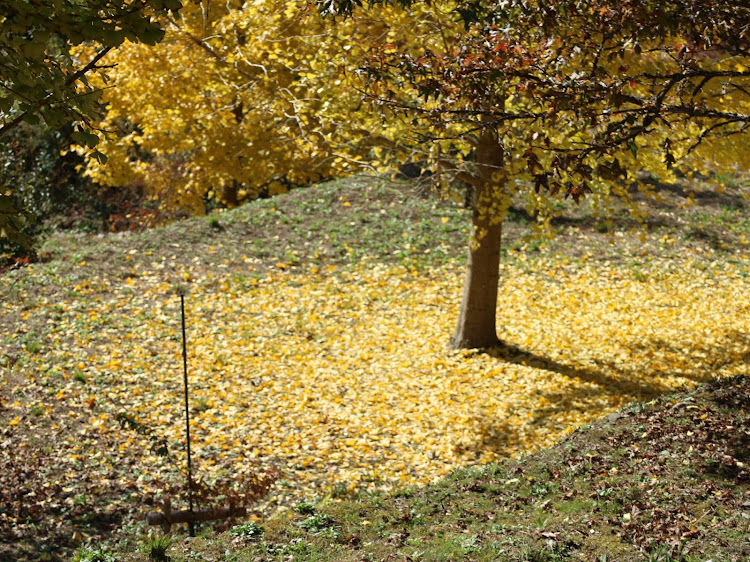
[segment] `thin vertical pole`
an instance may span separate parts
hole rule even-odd
[[[189,507],[190,512],[193,512],[192,480],[191,459],[190,421],[189,412],[188,382],[187,363],[186,328],[185,317],[184,294],[180,293],[181,305],[182,341],[183,347],[184,387],[185,415],[187,442],[187,467],[188,485]],[[192,520],[188,521],[189,533],[191,537],[195,537],[194,525]]]

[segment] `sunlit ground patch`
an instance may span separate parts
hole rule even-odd
[[[454,266],[425,271],[365,262],[355,269],[310,271],[304,274],[278,272],[255,281],[237,276],[230,279],[195,270],[187,297],[189,366],[195,470],[208,479],[249,470],[251,461],[277,466],[289,494],[302,495],[338,489],[426,482],[467,463],[482,462],[547,447],[576,427],[631,402],[720,376],[746,372],[750,349],[750,289],[745,264],[657,261],[636,274],[622,266],[568,264],[559,260],[503,267],[498,313],[501,338],[513,347],[486,352],[451,352],[445,347],[457,316],[463,271]],[[159,274],[142,271],[139,276],[116,282],[93,279],[55,303],[56,317],[45,337],[48,351],[29,355],[30,366],[51,390],[40,411],[56,402],[76,406],[69,415],[81,421],[77,434],[59,436],[73,457],[103,435],[119,435],[119,446],[87,460],[106,472],[107,466],[132,465],[132,479],[148,491],[151,478],[180,476],[173,466],[150,454],[148,438],[120,427],[114,416],[125,411],[165,439],[179,458],[184,436],[178,298]]]

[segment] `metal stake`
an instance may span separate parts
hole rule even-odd
[[[181,305],[182,341],[183,353],[184,381],[185,416],[186,424],[187,446],[187,467],[188,485],[189,507],[189,512],[193,513],[192,481],[191,458],[190,433],[189,399],[188,394],[187,352],[186,341],[185,309],[184,302],[184,293],[180,293]],[[189,533],[190,537],[195,537],[194,525],[192,520],[188,520]]]

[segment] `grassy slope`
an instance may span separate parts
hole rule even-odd
[[[0,366],[4,366],[2,403],[9,405],[21,394],[29,401],[46,390],[23,385],[25,355],[41,347],[48,317],[23,313],[93,277],[122,280],[155,263],[163,264],[165,280],[194,265],[196,259],[222,276],[248,275],[244,256],[253,255],[253,275],[261,276],[269,268],[293,269],[315,263],[345,266],[363,258],[410,263],[418,268],[463,259],[467,232],[466,211],[455,205],[426,198],[407,186],[362,182],[338,182],[313,190],[298,191],[274,200],[261,201],[209,219],[193,219],[149,232],[98,237],[71,234],[52,237],[45,246],[43,270],[37,275],[12,274],[12,283],[4,286],[3,301],[26,300],[23,308],[10,310],[0,318],[4,334],[13,335],[17,326],[24,325],[23,337],[4,338]],[[506,227],[506,261],[540,260],[554,253],[577,259],[608,260],[632,271],[636,278],[651,255],[697,255],[713,260],[735,261],[735,249],[746,247],[750,224],[741,186],[733,186],[720,196],[702,190],[698,207],[681,214],[671,210],[685,195],[673,185],[668,191],[669,205],[650,207],[651,236],[644,242],[622,230],[613,233],[583,206],[558,224],[563,233],[553,242],[543,246],[525,238],[531,228],[519,206]],[[499,556],[503,548],[517,557],[524,551],[528,559],[547,559],[544,549],[561,551],[557,536],[530,535],[517,545],[494,546],[476,533],[463,533],[471,526],[492,530],[492,525],[515,524],[517,513],[505,523],[493,521],[507,506],[487,510],[472,507],[464,530],[459,520],[452,536],[435,530],[435,544],[416,545],[413,551],[424,551],[427,559],[452,555],[473,558]],[[335,512],[331,515],[341,528],[319,533],[314,541],[332,545],[343,556],[361,557],[359,551],[372,541],[375,558],[383,558],[394,545],[399,558],[413,555],[403,531],[383,531],[385,520],[367,514],[380,503],[388,506],[406,528],[423,520],[398,506],[408,498],[398,500],[372,499],[346,518],[371,521],[362,532],[342,526],[342,517]],[[6,556],[41,557],[63,555],[76,542],[60,534],[39,524],[39,536],[12,526],[4,536]],[[279,557],[320,547],[309,543],[310,533],[283,539],[295,526],[272,533],[271,524],[266,541],[279,542]],[[607,495],[606,491],[582,502],[580,509],[598,519],[596,507]],[[66,515],[85,528],[85,510],[74,508]],[[474,478],[471,472],[444,481],[449,498],[451,482]],[[549,503],[530,522],[545,529],[545,510]],[[4,428],[12,415],[0,408],[0,421]],[[518,498],[542,493],[540,488],[533,493],[517,489]],[[741,547],[724,548],[729,560]],[[524,468],[502,468],[520,473],[534,474]],[[613,226],[617,229],[629,226],[625,218]],[[671,537],[653,535],[660,545]],[[33,430],[44,436],[44,427],[37,423]],[[426,490],[413,496],[427,502]],[[691,491],[692,482],[680,482],[679,486]],[[341,546],[342,536],[351,540],[349,546]],[[534,506],[532,501],[519,500],[519,505]],[[454,519],[458,508],[445,510]],[[2,429],[10,444],[12,431]],[[645,539],[637,547],[652,548]],[[497,533],[499,543],[510,540]],[[537,471],[536,480],[546,478]],[[335,541],[325,534],[339,535]]]
[[[300,502],[292,512],[262,525],[251,523],[234,527],[230,532],[175,544],[168,552],[176,560],[450,560],[566,561],[570,560],[737,561],[750,559],[750,378],[740,377],[706,385],[696,391],[664,397],[647,404],[636,404],[576,432],[556,446],[525,458],[463,469],[428,487],[404,489],[387,495],[371,494],[349,501]],[[148,560],[143,551],[127,560]]]

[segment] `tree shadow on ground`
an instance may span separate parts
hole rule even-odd
[[[691,370],[680,370],[676,374],[695,383],[703,383],[713,379],[714,375],[735,364],[750,365],[750,334],[734,329],[730,329],[714,335],[714,343],[700,343],[696,342],[688,344],[681,342],[677,343],[660,337],[655,337],[645,342],[635,342],[629,348],[632,353],[642,354],[657,350],[663,357],[674,362],[678,359],[688,358],[693,366]]]
[[[690,361],[693,368],[688,370],[670,371],[651,365],[630,365],[598,360],[599,369],[575,366],[576,357],[571,357],[571,365],[506,343],[480,352],[501,362],[525,366],[552,372],[567,378],[589,384],[579,385],[573,393],[568,386],[558,391],[545,391],[541,393],[548,405],[535,409],[530,426],[544,426],[562,414],[584,415],[589,413],[603,403],[621,402],[626,403],[649,401],[661,395],[675,391],[674,379],[671,383],[665,377],[676,377],[691,386],[712,381],[722,370],[735,365],[747,365],[750,361],[750,335],[738,330],[729,330],[715,339],[717,343],[691,344],[670,342],[658,337],[642,342],[635,342],[629,347],[631,355],[644,356],[652,352],[676,360]],[[473,449],[477,454],[490,452],[498,456],[506,456],[511,445],[507,439],[512,433],[508,420],[485,418],[480,421]]]
[[[657,192],[668,192],[672,194],[687,199],[691,194],[699,206],[711,206],[737,208],[743,208],[746,204],[743,193],[738,191],[734,192],[724,190],[708,189],[696,189],[692,183],[678,182],[665,182],[661,181],[657,178],[642,178],[641,183],[655,187]],[[638,183],[634,183],[630,185],[630,190],[636,200],[642,199],[646,198],[644,194],[638,190]]]
[[[483,352],[489,356],[511,364],[521,365],[553,372],[571,379],[579,379],[583,382],[593,384],[606,389],[608,394],[633,394],[635,389],[635,394],[644,399],[650,399],[664,392],[667,388],[662,385],[647,384],[634,381],[625,381],[607,371],[623,374],[614,364],[601,364],[604,368],[598,370],[562,363],[552,358],[537,354],[514,345],[504,343]]]
[[[683,228],[685,224],[673,213],[664,214],[664,211],[674,211],[675,206],[692,199],[696,204],[692,212],[720,213],[724,209],[744,209],[747,205],[743,190],[735,189],[716,190],[703,186],[696,187],[694,183],[685,181],[665,182],[657,178],[642,177],[639,182],[633,182],[628,185],[628,190],[634,201],[644,205],[644,209],[656,212],[648,212],[644,222],[650,229]],[[595,215],[586,206],[580,209],[570,208],[563,215],[553,217],[550,222],[553,227],[562,229],[576,227],[585,230],[599,230],[603,217]],[[606,217],[612,224],[608,227],[617,230],[625,230],[642,227],[642,223],[627,212],[619,214],[615,213]],[[714,226],[715,232],[691,227],[689,235],[696,239],[706,240],[716,249],[720,248],[720,243],[726,241],[726,235]],[[508,224],[518,223],[528,225],[536,222],[537,218],[525,207],[516,203],[509,208]],[[664,196],[664,200],[651,197],[639,188],[643,184],[650,186],[655,192]]]

